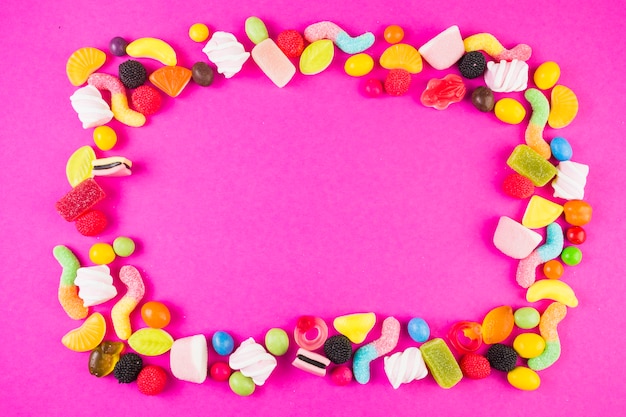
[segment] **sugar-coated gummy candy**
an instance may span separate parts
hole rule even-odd
[[[484,112],[488,112],[493,111],[495,103],[495,99],[492,91],[488,87],[482,86],[478,86],[472,93],[472,98],[471,96],[472,103],[479,111]]]
[[[391,44],[396,44],[400,42],[404,39],[404,31],[401,26],[395,25],[390,25],[385,28],[383,36],[386,41]]]
[[[350,383],[353,379],[353,375],[352,371],[347,365],[341,365],[334,368],[331,372],[331,378],[334,384],[340,386],[344,386]]]
[[[377,79],[371,78],[366,81],[363,88],[366,95],[371,98],[375,98],[381,95],[383,91],[383,85],[381,81]]]
[[[517,352],[511,347],[507,345],[497,343],[489,347],[486,356],[492,368],[504,372],[509,372],[515,368],[518,358]]]
[[[583,244],[586,240],[586,231],[582,227],[578,226],[569,227],[566,231],[566,236],[568,241],[574,245],[578,245]]]
[[[403,95],[407,93],[410,87],[411,83],[411,77],[410,73],[406,70],[402,69],[391,69],[387,75],[384,82],[384,89],[387,94],[394,96],[399,96]]]
[[[124,86],[128,89],[134,89],[142,85],[146,82],[147,78],[147,72],[144,66],[139,62],[135,60],[127,60],[119,65],[118,70],[119,75],[118,77]]]
[[[289,347],[289,338],[287,332],[282,329],[278,328],[272,328],[266,333],[265,338],[265,345],[267,349],[272,355],[276,356],[280,356],[284,355],[287,351]]]
[[[98,210],[90,210],[78,217],[75,222],[75,226],[81,235],[86,236],[96,236],[102,232],[106,227],[108,222],[106,216],[102,211]]]
[[[106,151],[110,150],[116,145],[117,141],[117,135],[115,131],[111,127],[107,126],[99,126],[94,129],[93,133],[93,137],[95,145],[101,150]]]
[[[479,354],[471,352],[464,355],[460,360],[459,365],[464,376],[471,379],[482,379],[488,377],[491,373],[491,367],[488,360],[483,356]]]
[[[136,247],[135,243],[132,239],[128,237],[120,236],[115,239],[113,243],[113,249],[116,255],[122,257],[126,257],[131,256],[134,252]]]
[[[535,186],[542,186],[549,182],[557,173],[557,168],[527,145],[517,145],[507,160],[507,165],[520,174],[530,179]]]
[[[131,103],[133,108],[137,111],[146,116],[154,115],[160,109],[162,101],[160,93],[153,87],[146,85],[142,85],[131,92]]]
[[[508,338],[512,331],[514,326],[514,317],[512,308],[509,306],[500,306],[489,311],[483,320],[482,326],[482,334],[484,343],[489,344],[496,344],[501,342]]]
[[[541,381],[539,376],[536,372],[531,369],[524,367],[519,366],[508,372],[507,377],[508,382],[514,387],[526,391],[533,391],[539,388]]]
[[[425,343],[419,348],[423,358],[430,372],[439,386],[445,389],[453,388],[462,378],[463,374],[454,356],[443,339],[439,338],[435,338]]]
[[[486,67],[486,61],[483,54],[478,51],[467,52],[457,63],[460,72],[462,76],[468,79],[473,79],[483,75]]]
[[[360,53],[351,56],[345,61],[344,69],[347,74],[351,76],[358,77],[366,75],[371,72],[374,66],[374,62],[373,58],[369,55],[365,53]]]
[[[55,203],[55,207],[59,214],[67,221],[73,221],[78,217],[93,207],[97,203],[105,198],[106,194],[93,178],[88,178],[78,184],[63,197]]]
[[[513,347],[520,357],[526,359],[533,358],[540,355],[544,351],[545,347],[545,341],[539,334],[533,333],[522,333],[515,337],[513,344]]]
[[[539,323],[540,319],[540,315],[538,311],[533,307],[523,307],[516,310],[514,314],[514,318],[516,326],[522,329],[531,329],[536,327]]]
[[[220,382],[228,381],[231,375],[232,371],[226,362],[219,361],[212,364],[209,371],[210,377],[214,380]]]
[[[62,338],[62,344],[71,350],[78,352],[85,352],[96,348],[102,341],[106,333],[106,322],[101,313],[95,312],[90,315],[79,327],[68,332]]]
[[[212,345],[217,354],[224,356],[229,355],[234,349],[234,340],[232,336],[228,333],[224,331],[218,331],[213,334],[212,339]]]
[[[201,23],[196,23],[191,25],[189,29],[189,36],[193,41],[198,42],[204,42],[209,36],[209,29],[205,24]]]
[[[67,247],[62,245],[58,245],[53,248],[53,256],[62,268],[62,272],[60,278],[58,292],[58,300],[64,310],[69,317],[75,320],[84,319],[88,314],[88,308],[84,306],[83,300],[78,295],[78,288],[75,284],[75,280],[77,276],[77,272],[80,267],[80,263],[72,251]]]
[[[569,246],[564,248],[561,254],[561,258],[564,263],[569,266],[574,266],[579,264],[582,260],[582,254],[581,250],[577,247],[573,246]]]
[[[522,122],[526,115],[526,110],[520,102],[513,98],[507,97],[498,100],[495,104],[494,109],[496,117],[503,122],[514,125],[518,124]]]
[[[143,320],[149,327],[159,329],[166,327],[170,323],[171,319],[171,314],[169,308],[164,304],[160,302],[156,301],[149,301],[144,303],[141,309],[141,316]]]
[[[118,36],[119,37],[116,37],[112,38],[109,44],[109,49],[112,55],[120,57],[126,55],[126,47],[128,46],[128,42],[123,38]]]
[[[338,317],[334,319],[333,324],[334,328],[340,333],[348,337],[352,343],[358,344],[363,342],[369,333],[376,323],[376,315],[371,311],[370,313],[357,313]]]
[[[129,265],[125,265],[120,268],[119,275],[120,281],[127,286],[127,292],[121,299],[116,302],[111,311],[111,320],[113,324],[116,335],[122,340],[126,340],[132,335],[132,328],[130,320],[130,315],[141,300],[145,293],[145,287],[141,273],[133,266]]]
[[[157,395],[165,389],[167,381],[167,374],[163,368],[155,365],[147,365],[139,373],[137,377],[137,385],[140,392],[145,395]]]
[[[111,373],[119,359],[120,355],[124,348],[124,343],[116,341],[103,341],[90,353],[88,367],[91,375],[98,377],[103,377]]]
[[[518,173],[515,172],[508,175],[503,182],[502,188],[504,192],[508,195],[515,198],[523,199],[531,197],[534,193],[535,189],[534,185],[530,179]]]
[[[562,276],[564,272],[564,268],[562,264],[556,259],[552,259],[543,264],[543,272],[545,276],[549,279],[558,279]]]
[[[421,318],[415,317],[410,320],[407,327],[408,328],[408,332],[412,340],[419,343],[424,343],[429,339],[430,335],[430,328],[426,321]]]
[[[147,356],[158,356],[165,353],[170,350],[174,342],[173,337],[165,331],[159,328],[145,328],[135,331],[128,339],[129,346],[139,354]]]
[[[552,88],[557,82],[560,76],[560,68],[557,63],[552,61],[548,61],[541,64],[536,70],[533,77],[534,82],[537,87],[542,90],[546,90]]]
[[[537,195],[533,195],[530,200],[524,213],[522,220],[523,225],[529,228],[536,229],[544,227],[554,222],[563,212],[563,206]]]
[[[357,382],[365,385],[370,379],[370,363],[374,360],[385,355],[393,350],[397,346],[401,330],[400,322],[395,318],[391,316],[385,319],[382,324],[381,335],[378,339],[359,348],[354,354],[353,367],[354,376]]]
[[[564,319],[567,314],[567,309],[565,305],[559,302],[553,302],[545,310],[541,317],[539,328],[541,335],[546,342],[546,346],[544,350],[540,355],[528,360],[528,367],[535,371],[539,371],[547,368],[554,364],[559,359],[561,352],[561,346],[557,328],[558,324]]]
[[[277,36],[276,43],[283,53],[289,58],[299,58],[304,50],[304,39],[301,34],[297,31],[292,29],[288,29],[283,31]]]
[[[214,71],[209,65],[204,62],[196,62],[192,67],[192,77],[195,83],[199,85],[204,87],[209,86],[213,83],[214,79]]]
[[[573,150],[571,146],[567,140],[563,137],[558,136],[552,139],[550,143],[551,152],[553,157],[559,161],[566,161],[571,159],[573,154]]]
[[[563,205],[565,218],[566,221],[573,226],[583,226],[591,221],[592,213],[592,206],[588,203],[582,200],[570,200]]]
[[[231,374],[229,378],[229,385],[232,391],[236,394],[240,396],[248,396],[254,393],[256,386],[252,379],[252,378],[244,376],[240,371],[236,371]]]
[[[89,251],[89,257],[91,261],[95,264],[99,265],[103,265],[110,264],[115,258],[115,253],[112,246],[107,243],[97,243],[92,245]]]

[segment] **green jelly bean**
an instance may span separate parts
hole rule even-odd
[[[284,355],[287,351],[289,347],[289,338],[287,334],[283,329],[277,328],[272,328],[266,333],[265,338],[265,345],[268,351],[275,356],[280,356]]]
[[[113,248],[116,255],[122,257],[127,257],[133,254],[136,248],[135,244],[133,240],[127,237],[117,237],[113,243]]]
[[[580,249],[574,246],[571,246],[564,248],[561,254],[561,258],[564,263],[570,266],[574,266],[579,264],[582,260],[582,253]]]
[[[507,160],[507,164],[516,172],[530,179],[534,185],[540,187],[548,183],[557,173],[556,167],[529,146],[525,145],[517,145]]]
[[[264,23],[257,17],[252,16],[246,19],[245,24],[245,31],[248,37],[254,44],[258,44],[266,39],[270,38],[269,37],[268,31]]]
[[[242,396],[248,396],[252,394],[255,390],[255,385],[252,379],[243,375],[241,372],[237,371],[237,372],[232,373],[229,379],[229,385],[232,391],[236,394]]]
[[[514,315],[514,319],[515,323],[519,328],[524,329],[530,329],[534,328],[539,325],[540,319],[540,314],[535,308],[531,307],[524,307],[515,311]]]

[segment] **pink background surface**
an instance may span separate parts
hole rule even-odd
[[[304,5],[289,1],[189,1],[178,7],[159,1],[60,2],[40,3],[9,0],[2,10],[4,69],[0,82],[2,133],[1,278],[0,402],[4,415],[178,415],[182,413],[221,415],[402,415],[420,413],[427,415],[614,415],[626,405],[623,394],[624,296],[624,116],[626,109],[622,82],[624,74],[623,8],[618,1],[595,3],[501,1],[482,4],[449,1],[375,2],[354,6],[351,2],[319,1]],[[167,330],[176,338],[226,329],[240,342],[251,336],[261,341],[268,328],[281,327],[291,332],[299,315],[316,314],[330,322],[338,315],[364,311],[376,311],[379,321],[368,340],[378,337],[381,320],[392,314],[405,325],[412,316],[424,317],[439,338],[458,320],[478,320],[496,305],[525,306],[524,292],[514,283],[515,262],[494,249],[491,240],[499,215],[520,219],[526,204],[503,195],[499,185],[510,171],[504,162],[514,146],[522,142],[527,120],[513,127],[476,111],[467,99],[441,112],[421,106],[419,97],[429,79],[457,71],[427,69],[415,76],[408,96],[367,99],[359,92],[363,80],[345,76],[342,67],[347,56],[338,50],[330,69],[312,78],[298,74],[285,89],[277,89],[250,60],[230,81],[218,76],[213,86],[203,89],[191,83],[177,99],[166,98],[162,110],[140,130],[112,123],[120,138],[116,149],[98,156],[124,155],[134,162],[132,177],[99,181],[109,196],[99,207],[108,214],[112,225],[97,239],[82,237],[54,211],[54,202],[69,190],[64,171],[66,159],[78,147],[92,143],[91,129],[83,130],[68,100],[75,89],[65,78],[65,61],[74,50],[87,45],[106,50],[111,37],[161,37],[176,49],[180,64],[187,66],[207,58],[187,35],[188,26],[200,20],[215,30],[231,31],[251,50],[242,25],[250,15],[262,17],[274,37],[283,29],[299,29],[320,20],[334,20],[352,34],[373,31],[378,40],[370,52],[377,58],[384,49],[383,29],[391,23],[405,27],[406,42],[418,47],[451,24],[458,24],[464,37],[478,32],[492,32],[507,46],[525,42],[534,48],[530,67],[552,59],[562,66],[561,82],[576,91],[582,108],[573,124],[558,132],[548,128],[545,137],[564,136],[574,145],[574,160],[591,165],[586,198],[595,208],[582,265],[567,269],[565,279],[576,290],[580,303],[560,326],[563,355],[553,367],[540,373],[543,386],[531,394],[513,389],[500,371],[483,381],[464,380],[452,390],[443,390],[430,378],[392,390],[379,359],[372,366],[373,381],[341,388],[289,366],[296,349],[292,346],[268,381],[249,398],[238,398],[225,384],[208,380],[200,386],[171,379],[166,391],[158,397],[141,396],[134,384],[121,387],[112,376],[98,380],[87,372],[88,353],[71,353],[59,342],[63,334],[80,324],[67,317],[56,300],[60,268],[50,253],[56,243],[70,246],[86,266],[90,244],[124,235],[137,239],[138,253],[111,265],[115,273],[127,262],[143,271],[149,299],[163,300],[171,307],[174,318]],[[123,59],[109,56],[102,72],[114,73]],[[168,367],[168,355],[145,361]],[[404,331],[398,348],[413,345]],[[114,300],[94,310],[109,313]],[[154,61],[142,60],[151,71],[160,65]],[[133,314],[134,328],[142,327],[140,316]],[[476,80],[467,82],[469,92],[482,82]],[[382,79],[386,72],[378,67],[373,74]],[[219,359],[211,349],[209,362]]]

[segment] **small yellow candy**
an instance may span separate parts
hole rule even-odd
[[[344,69],[347,74],[351,76],[358,77],[363,76],[371,72],[373,68],[374,64],[373,58],[369,55],[365,53],[359,53],[348,58],[344,66]]]
[[[522,219],[522,225],[529,228],[536,229],[544,227],[554,222],[563,212],[563,206],[536,195],[533,195],[530,200]]]
[[[507,380],[512,386],[521,390],[528,391],[532,391],[538,389],[540,385],[541,381],[539,375],[534,371],[528,368],[519,366],[515,368],[507,374]]]
[[[89,146],[83,146],[75,151],[70,157],[66,165],[66,175],[69,182],[73,188],[85,180],[92,177],[92,163],[96,158],[94,150]]]
[[[522,104],[518,101],[512,98],[507,98],[500,99],[496,103],[494,109],[496,117],[503,122],[510,124],[518,124],[522,122],[526,115],[526,111]]]
[[[539,334],[533,333],[523,333],[518,335],[515,339],[513,343],[513,347],[520,357],[527,359],[536,357],[540,355],[544,351],[546,344],[544,339]]]
[[[99,126],[94,129],[93,134],[94,143],[100,150],[107,151],[111,149],[116,145],[117,141],[117,136],[115,131],[111,127],[107,126]]]
[[[534,74],[534,82],[537,87],[542,90],[546,90],[552,88],[557,82],[560,76],[560,68],[556,62],[549,61],[540,65],[537,69]]]
[[[90,248],[89,253],[89,257],[91,261],[95,264],[99,265],[103,265],[110,264],[114,260],[116,256],[112,245],[105,243],[96,243]]]
[[[203,42],[207,39],[209,35],[209,31],[208,27],[204,24],[200,23],[196,23],[191,26],[189,30],[189,37],[196,42]]]
[[[307,75],[315,75],[325,70],[332,62],[334,55],[334,46],[333,41],[326,39],[322,39],[313,42],[305,48],[300,58],[299,67],[302,74]]]
[[[333,322],[333,325],[337,331],[347,337],[354,343],[358,344],[363,342],[372,328],[373,328],[376,322],[376,315],[371,311],[370,313],[359,313],[342,316],[335,318]]]

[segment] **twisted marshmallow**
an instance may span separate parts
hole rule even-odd
[[[237,41],[236,37],[230,33],[218,31],[214,33],[212,37],[202,50],[207,56],[210,61],[217,65],[218,72],[228,78],[230,78],[240,71],[243,65],[250,55],[250,53],[245,51],[243,45]]]
[[[106,265],[97,265],[99,266],[83,267],[78,269],[76,278],[74,282],[79,288],[78,296],[83,300],[83,305],[87,307],[101,304],[112,299],[117,295],[117,291],[113,283],[113,279],[110,273],[110,268]]]
[[[113,113],[97,88],[90,84],[75,91],[70,97],[72,107],[76,111],[84,129],[100,126],[109,122],[113,117]]]
[[[557,167],[557,175],[555,180],[553,180],[552,185],[554,189],[554,197],[562,198],[568,200],[582,200],[584,197],[584,190],[589,170],[589,166],[583,164],[570,161],[561,161]]]
[[[423,359],[419,348],[415,347],[408,347],[405,351],[396,353],[390,356],[384,357],[384,370],[393,388],[397,389],[401,384],[410,382],[421,379],[427,376],[428,370]]]
[[[256,385],[262,386],[277,365],[276,358],[270,354],[259,344],[251,337],[243,342],[229,358],[229,366],[234,370],[240,370],[243,375],[251,378]]]
[[[486,84],[493,92],[512,92],[525,90],[527,88],[528,76],[528,72],[529,68],[527,63],[515,59],[512,61],[501,61],[498,63],[491,61],[487,63],[487,69],[484,78]]]

